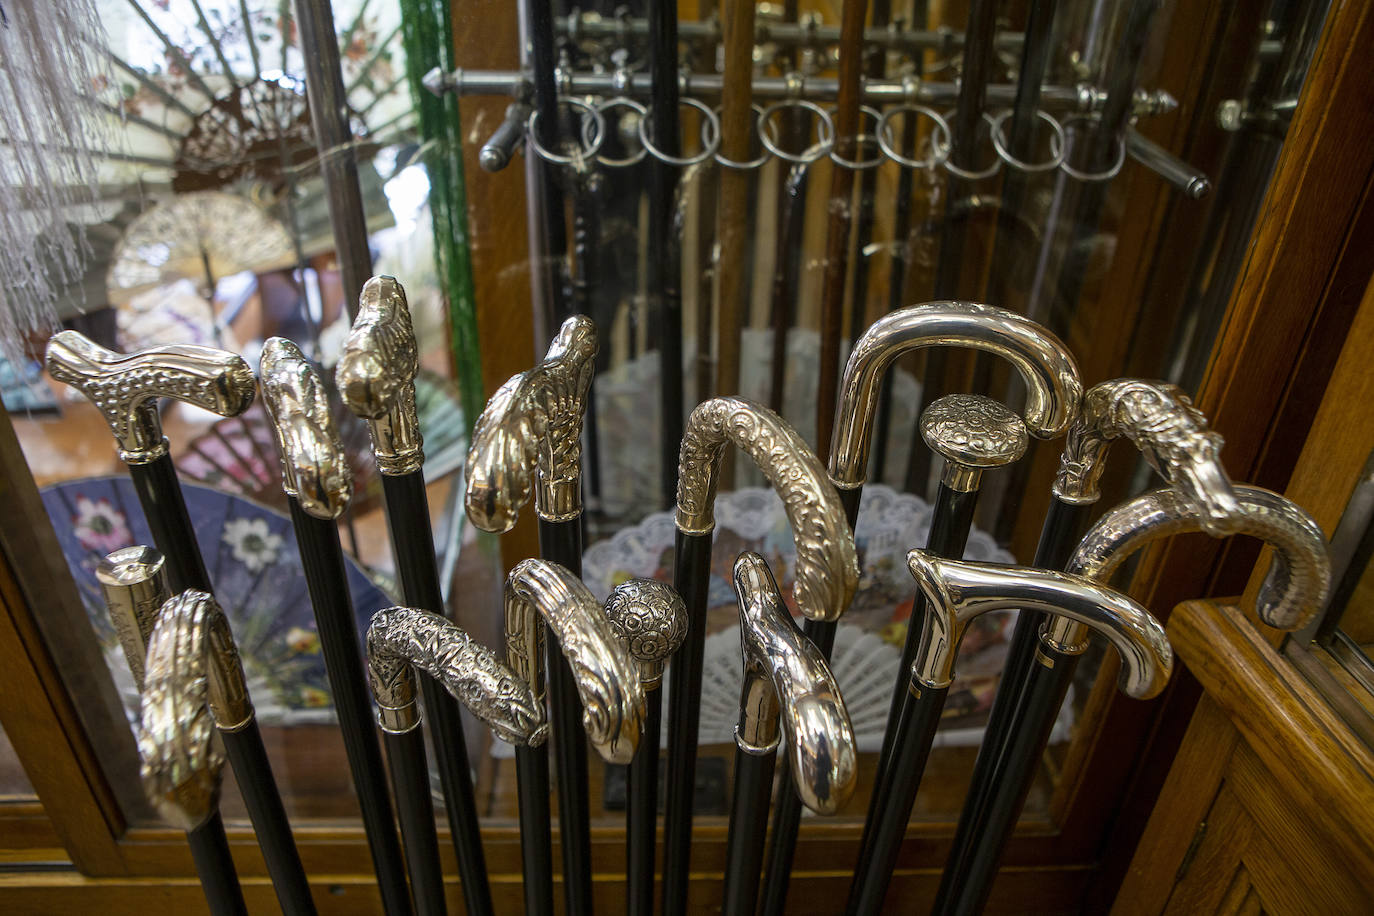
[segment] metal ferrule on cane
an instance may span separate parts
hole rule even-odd
[[[592,745],[608,763],[628,763],[633,757],[645,712],[645,699],[637,662],[616,636],[601,607],[581,580],[559,564],[530,558],[516,565],[508,576],[505,589],[506,646],[508,667],[532,690],[537,705],[542,705],[542,622],[548,626],[571,668],[583,709],[582,722]]]
[[[288,496],[296,498],[307,513],[319,519],[338,519],[346,509],[352,494],[352,476],[322,382],[295,343],[274,336],[265,343],[260,365],[261,384],[265,406],[271,418],[282,464],[283,488]]]
[[[851,796],[857,779],[857,752],[853,731],[838,685],[823,656],[795,626],[764,558],[748,551],[737,558],[734,573],[740,616],[741,643],[745,672],[740,721],[735,731],[736,745],[747,754],[764,754],[776,751],[780,736],[799,797],[806,806],[820,814],[834,814]]]
[[[399,477],[422,469],[424,460],[423,445],[415,399],[415,379],[419,368],[418,351],[404,289],[394,277],[380,276],[369,278],[361,292],[358,311],[336,368],[336,382],[344,402],[353,413],[367,420],[380,473]]]

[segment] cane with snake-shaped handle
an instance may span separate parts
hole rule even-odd
[[[383,490],[388,530],[404,605],[443,615],[445,609],[435,553],[423,469],[423,444],[416,407],[414,378],[418,370],[418,349],[403,288],[393,277],[380,276],[369,279],[361,292],[359,308],[334,374],[345,405],[368,423]],[[427,675],[419,677],[457,859],[464,901],[469,913],[490,916],[494,913],[459,704]]]
[[[78,389],[101,411],[115,438],[157,546],[164,556],[173,594],[193,589],[211,594],[213,590],[160,424],[156,403],[161,396],[183,401],[227,417],[240,415],[250,405],[257,390],[253,373],[243,358],[223,350],[190,345],[162,346],[123,356],[100,346],[70,329],[52,336],[47,348],[45,364],[53,378]],[[278,900],[287,916],[316,912],[305,874],[256,719],[249,717],[240,729],[224,732],[224,745],[264,855]]]

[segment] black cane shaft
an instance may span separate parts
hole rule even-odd
[[[961,880],[953,881],[948,871],[943,875],[932,912],[936,914],[976,914],[981,912],[989,896],[1001,857],[1025,802],[1077,664],[1077,656],[1066,655],[1041,646],[1027,673],[1026,682],[1019,695],[1014,725],[999,761],[991,796],[986,803],[982,831],[977,843],[960,864]]]
[[[190,588],[210,592],[212,587],[195,535],[173,464],[169,455],[164,455],[149,463],[129,466],[130,476],[157,548],[164,556],[171,589],[175,595]]]
[[[226,756],[232,768],[261,849],[280,905],[285,916],[305,916],[316,912],[304,870],[292,836],[288,817],[272,773],[271,766],[256,718],[237,731],[221,731]]]
[[[708,595],[712,534],[685,534],[678,530],[675,545],[674,586],[683,598],[689,622],[687,636],[672,661],[669,670],[669,719],[665,800],[662,912],[665,916],[682,916],[686,911],[690,857],[704,642],[704,626]]]
[[[755,913],[764,848],[764,839],[776,754],[749,754],[737,748],[735,759],[734,787],[727,842],[723,897],[723,913],[727,916],[751,916]]]
[[[648,228],[649,250],[655,253],[648,263],[649,289],[657,301],[656,313],[650,316],[657,327],[657,344],[660,354],[660,413],[661,485],[663,505],[671,505],[675,488],[678,449],[683,430],[682,317],[678,247],[673,226],[674,192],[678,177],[678,168],[655,158],[650,167],[648,187]],[[677,4],[671,0],[648,0],[649,62],[651,77],[651,117],[648,125],[656,148],[674,157],[681,154],[679,111]]]
[[[424,741],[419,727],[403,733],[386,733],[385,741],[404,844],[404,850],[418,916],[445,916],[446,901]]]
[[[894,735],[892,766],[879,776],[873,796],[883,798],[883,804],[870,812],[860,843],[860,854],[852,883],[846,913],[850,916],[868,916],[879,913],[893,872],[923,773],[939,723],[948,688],[931,688],[911,678],[907,681]]]
[[[554,634],[550,630],[545,639],[551,719],[551,730],[558,790],[559,821],[566,907],[569,914],[591,913],[593,902],[590,851],[590,819],[588,789],[586,734],[582,724],[582,705],[571,669]],[[541,557],[567,567],[575,576],[581,574],[581,530],[579,517],[561,521],[549,521],[541,518],[538,525]]]
[[[314,517],[300,508],[297,498],[289,497],[288,502],[315,617],[330,686],[384,908],[387,914],[405,914],[411,912],[403,855],[396,833],[394,812],[387,790],[381,751],[372,718],[356,624],[348,589],[345,563],[335,522]]]
[[[458,861],[462,889],[468,914],[489,914],[493,912],[479,822],[467,758],[466,744],[459,703],[429,676],[423,674],[418,677],[444,795],[446,811]],[[403,475],[381,475],[391,543],[403,597],[407,606],[442,614],[444,610],[422,471]]]
[[[550,778],[548,750],[545,745],[537,748],[517,747],[515,751],[525,910],[526,916],[552,916],[554,910],[553,873],[549,800]]]
[[[195,867],[212,916],[247,916],[247,910],[220,814],[216,810],[206,822],[186,834]]]
[[[629,916],[653,916],[654,906],[657,805],[657,781],[662,698],[660,689],[646,690],[646,713],[644,731],[635,755],[628,768],[627,805],[627,910]]]

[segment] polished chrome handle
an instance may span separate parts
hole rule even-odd
[[[283,488],[288,495],[295,497],[306,512],[320,519],[336,519],[343,513],[352,495],[352,474],[331,412],[323,382],[295,344],[283,338],[273,337],[266,342],[260,361],[260,372],[264,403],[273,424],[283,471]]]

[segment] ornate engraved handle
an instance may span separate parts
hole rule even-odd
[[[213,744],[213,726],[225,731],[239,730],[251,722],[253,715],[240,660],[221,607],[210,594],[190,589],[168,600],[160,609],[148,646],[138,734],[142,778],[146,793],[163,818],[189,831],[201,823],[216,809],[223,758]]]
[[[646,691],[660,686],[666,661],[679,647],[685,638],[688,626],[687,612],[683,600],[676,590],[666,583],[650,579],[632,578],[616,587],[606,601],[604,610],[614,633],[638,663],[641,683]]]
[[[475,425],[466,466],[466,507],[469,516],[481,530],[500,533],[515,526],[520,509],[529,501],[537,471],[536,511],[543,520],[560,521],[576,517],[581,511],[580,478],[581,430],[598,347],[594,322],[583,316],[572,316],[564,322],[543,360],[531,369],[512,377],[491,397]]]
[[[295,344],[283,338],[273,337],[265,343],[260,363],[261,384],[265,406],[272,420],[282,464],[283,488],[288,495],[296,497],[305,511],[320,519],[337,519],[347,506],[352,494],[352,477],[322,381]]]
[[[368,421],[378,467],[382,474],[401,476],[422,469],[424,457],[416,405],[414,380],[418,370],[418,351],[404,290],[395,278],[387,276],[370,277],[361,291],[359,309],[338,363],[335,378],[343,400],[352,412]]]
[[[529,683],[519,677],[487,649],[446,618],[431,612],[396,606],[375,613],[366,636],[370,688],[379,708],[379,723],[385,732],[404,733],[419,725],[414,667],[432,676],[508,744],[538,746],[547,738],[547,724],[543,706]]]
[[[937,689],[950,685],[961,638],[972,619],[985,612],[1018,608],[1040,611],[1072,620],[1079,627],[1095,629],[1104,635],[1122,658],[1119,688],[1132,697],[1147,699],[1160,693],[1172,672],[1173,653],[1162,625],[1137,602],[1088,578],[1038,568],[1005,566],[943,559],[916,548],[908,553],[908,566],[928,602],[912,673],[924,684]],[[1079,655],[1087,646],[1081,641],[1070,646],[1055,645],[1062,652]]]
[[[142,692],[145,681],[145,659],[148,644],[160,609],[171,595],[163,557],[157,550],[144,546],[135,546],[118,550],[107,555],[95,570],[96,578],[101,587],[110,616],[138,690]]]
[[[1257,613],[1267,625],[1284,630],[1300,629],[1324,604],[1330,584],[1330,565],[1325,536],[1310,515],[1287,498],[1257,486],[1235,485],[1239,513],[1227,530],[1256,537],[1274,548],[1273,560],[1257,600]],[[1151,542],[1175,534],[1203,529],[1200,507],[1174,489],[1160,489],[1125,502],[1104,515],[1082,539],[1067,567],[1067,571],[1105,582],[1128,556]],[[1075,630],[1055,624],[1049,637],[1064,645],[1079,642]]]
[[[846,610],[857,586],[859,573],[856,549],[841,504],[818,459],[786,422],[766,407],[739,397],[720,397],[699,404],[689,417],[681,444],[676,516],[677,527],[685,533],[704,534],[715,528],[713,511],[721,462],[725,446],[732,442],[755,462],[781,498],[793,532],[797,556],[793,594],[803,614],[813,620],[834,621]]]
[[[777,747],[779,719],[782,737],[797,793],[805,805],[820,814],[833,814],[851,797],[857,779],[857,750],[852,726],[837,683],[822,654],[795,626],[763,557],[747,551],[737,558],[734,569],[745,676],[741,697],[742,719],[736,730],[736,743],[745,753],[770,753]]]
[[[1100,497],[1099,482],[1105,466],[1105,457],[1113,440],[1123,436],[1131,439],[1150,465],[1182,496],[1198,506],[1197,521],[1207,533],[1217,537],[1231,533],[1240,511],[1232,484],[1219,459],[1223,438],[1209,429],[1207,420],[1181,389],[1171,383],[1128,379],[1118,379],[1096,384],[1085,393],[1078,416],[1070,427],[1053,489],[1060,501],[1077,504],[1093,503]]]
[[[921,435],[928,446],[945,460],[942,479],[947,488],[962,492],[971,492],[978,489],[983,470],[1009,465],[1023,456],[1028,444],[1028,432],[1023,419],[998,401],[978,395],[955,394],[940,398],[930,404],[919,420]]]
[[[646,711],[646,702],[636,662],[615,634],[602,609],[580,579],[559,564],[531,558],[516,565],[507,578],[504,594],[508,664],[534,691],[542,704],[543,693],[541,616],[553,634],[571,668],[583,708],[583,725],[592,744],[607,762],[626,764],[632,760]]]
[[[186,402],[226,417],[238,416],[251,404],[256,390],[254,375],[244,359],[227,351],[192,345],[178,345],[149,348],[127,356],[101,347],[78,332],[69,330],[54,335],[47,345],[45,363],[52,378],[77,388],[100,410],[117,441],[122,460],[130,464],[147,464],[168,453],[157,411],[157,397],[167,397]]]
[[[1009,361],[1023,378],[1027,394],[1023,415],[1031,435],[1047,440],[1063,433],[1076,411],[1082,388],[1076,363],[1062,342],[1046,329],[1013,312],[972,302],[943,301],[914,306],[892,313],[874,323],[856,343],[848,361],[841,386],[841,398],[830,452],[830,477],[838,487],[851,489],[864,483],[868,461],[873,420],[882,376],[898,356],[921,347],[955,346],[986,351]]]

